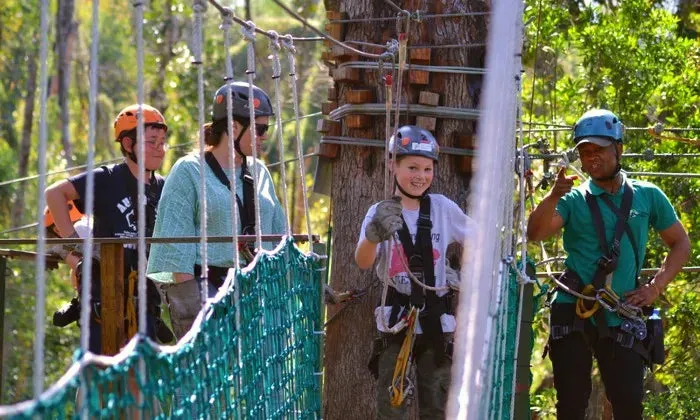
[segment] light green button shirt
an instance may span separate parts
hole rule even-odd
[[[159,204],[153,237],[183,237],[200,235],[200,164],[198,154],[191,154],[178,159],[167,177]],[[175,272],[193,274],[195,264],[201,265],[200,243],[176,243],[174,244],[152,244],[147,268],[148,277],[158,282],[171,283]],[[232,235],[232,216],[231,195],[229,189],[220,182],[209,166],[205,162],[205,171],[207,210],[207,236],[221,236]],[[251,173],[256,170],[258,178],[257,193],[259,198],[261,234],[284,234],[286,230],[286,219],[281,205],[276,195],[271,175],[265,165],[259,159],[253,166],[253,161],[250,157],[248,161]],[[229,243],[207,243],[208,265],[222,267],[233,267],[233,245]],[[239,167],[234,178],[238,196],[243,200],[243,190]],[[263,248],[272,249],[277,243],[263,243]],[[235,221],[240,234],[240,219]],[[230,170],[224,170],[231,181]]]
[[[566,266],[580,276],[584,285],[591,284],[597,265],[597,261],[602,255],[592,217],[585,199],[587,190],[594,196],[607,195],[619,209],[626,184],[614,194],[609,194],[589,180],[570,192],[559,200],[556,209],[563,219],[563,245],[567,253]],[[634,235],[639,262],[643,267],[648,239],[649,228],[653,227],[657,232],[670,228],[678,219],[673,207],[664,193],[652,183],[630,179],[629,182],[633,190],[633,201],[628,222]],[[614,273],[611,286],[615,293],[622,297],[625,293],[636,288],[637,271],[633,247],[626,233],[621,240],[618,266]],[[612,242],[617,217],[609,207],[597,198],[605,226],[605,232],[608,245]],[[575,298],[566,293],[557,292],[556,302],[569,303],[575,302]],[[620,318],[608,311],[606,317],[610,326],[618,326],[621,322]]]

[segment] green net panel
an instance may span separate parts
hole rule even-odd
[[[322,329],[321,283],[323,264],[317,257],[304,255],[290,239],[272,255],[262,255],[249,272],[238,272],[236,284],[240,285],[240,332],[236,328],[236,312],[233,285],[223,298],[206,309],[198,331],[190,341],[172,352],[164,351],[149,341],[141,340],[128,350],[122,350],[123,361],[106,368],[100,368],[82,358],[78,360],[84,367],[79,370],[75,364],[62,385],[51,390],[49,397],[26,404],[20,413],[12,417],[17,419],[42,418],[58,419],[87,417],[96,418],[231,418],[277,419],[282,418],[320,418],[321,392],[319,369],[321,354],[321,337],[315,331]],[[78,392],[81,374],[85,377],[88,389],[86,398]]]

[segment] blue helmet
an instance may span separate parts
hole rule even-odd
[[[429,131],[417,126],[410,125],[406,125],[399,128],[395,136],[390,139],[390,153],[394,153],[394,147],[395,139],[399,139],[396,145],[396,156],[422,156],[431,159],[436,162],[438,161],[439,146],[434,136]]]
[[[585,139],[590,141],[596,138],[604,138],[619,143],[623,143],[624,126],[619,118],[613,112],[603,109],[592,109],[583,114],[579,119],[574,126],[574,133],[573,133],[575,145]]]

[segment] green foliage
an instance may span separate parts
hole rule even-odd
[[[700,43],[679,26],[679,19],[660,3],[643,0],[626,0],[622,2],[584,2],[560,0],[546,2],[528,0],[525,20],[532,22],[526,29],[527,48],[523,58],[527,71],[523,92],[524,121],[572,124],[586,110],[593,107],[603,107],[616,111],[627,127],[647,127],[659,122],[668,127],[700,127]],[[698,418],[698,378],[700,374],[700,355],[697,351],[700,311],[696,282],[692,274],[681,274],[667,290],[667,363],[648,375],[645,415],[651,418]],[[698,266],[700,248],[697,227],[700,215],[698,178],[652,178],[654,182],[669,196],[690,236],[692,248],[689,265]],[[538,413],[553,413],[553,395],[550,387],[541,385],[551,374],[551,367],[539,358],[546,335],[546,320],[541,312],[535,323],[538,336],[533,357],[534,378],[532,403]],[[698,153],[697,146],[670,140],[658,141],[642,130],[627,130],[624,152]],[[649,159],[623,159],[623,167],[630,171],[700,173],[700,163],[696,158]],[[658,236],[651,234],[645,267],[659,267],[668,251]],[[571,147],[569,133],[552,133],[539,136],[550,149],[563,150]],[[559,244],[557,237],[545,243],[550,256],[558,254]],[[551,170],[549,160],[536,169],[536,178]],[[697,138],[697,130],[676,133],[682,137]],[[535,199],[538,203],[546,190],[537,190]],[[539,256],[539,249],[532,247],[534,253]],[[675,133],[663,132],[671,137]]]

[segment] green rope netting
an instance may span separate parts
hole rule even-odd
[[[496,317],[493,345],[492,349],[493,377],[491,384],[488,414],[488,419],[503,420],[514,418],[514,413],[511,412],[512,402],[515,397],[513,393],[513,383],[516,373],[514,363],[517,355],[519,343],[516,342],[517,336],[516,332],[519,319],[519,300],[520,286],[517,273],[510,267],[508,281],[504,282],[503,301],[507,303],[501,306]],[[535,276],[534,280],[540,292],[536,295],[530,297],[533,299],[532,312],[523,319],[528,326],[532,324],[532,316],[537,310],[538,302],[547,292],[546,285],[542,285]],[[531,338],[528,342],[529,347],[526,353],[530,355],[534,346],[534,342]],[[535,271],[534,262],[528,259],[527,263],[533,274]],[[532,335],[521,329],[520,336]],[[524,381],[520,377],[519,382],[531,383],[531,377]],[[521,271],[522,262],[518,262],[518,266]],[[524,363],[530,364],[528,358]]]
[[[240,333],[236,328],[236,312],[233,285],[225,296],[206,310],[198,332],[190,341],[173,352],[162,351],[149,341],[139,340],[122,362],[106,368],[84,363],[84,369],[71,368],[75,372],[65,385],[49,393],[50,397],[28,404],[27,408],[13,418],[79,418],[84,415],[90,418],[266,418],[320,418],[321,400],[320,368],[321,342],[318,330],[322,330],[321,294],[322,262],[317,257],[304,255],[290,240],[273,255],[262,255],[250,272],[238,273],[240,308]],[[80,387],[80,375],[84,375],[88,385],[87,398],[77,392]]]

